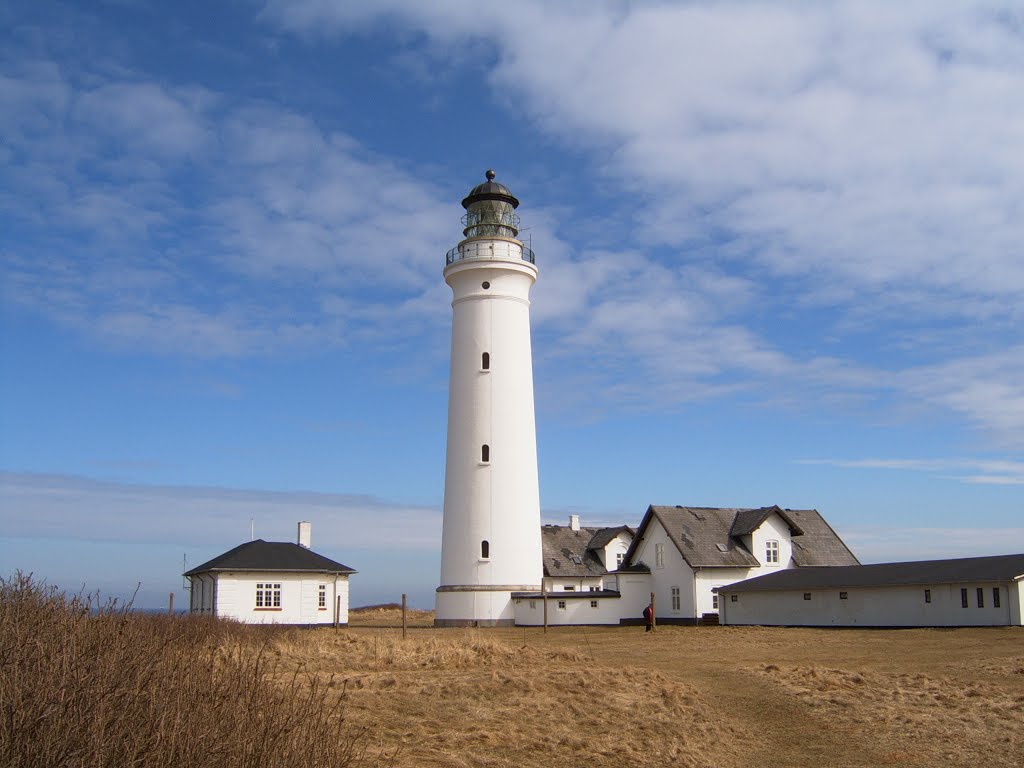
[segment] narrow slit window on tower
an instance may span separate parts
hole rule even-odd
[[[489,463],[490,459],[490,449],[488,444],[483,444],[481,450],[481,461],[484,463]]]
[[[490,354],[487,352],[483,352],[482,355],[481,368],[486,371],[490,369]]]
[[[489,541],[485,540],[481,540],[481,559],[489,559]]]

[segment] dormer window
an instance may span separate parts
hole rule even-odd
[[[779,542],[776,540],[768,540],[765,544],[765,563],[769,565],[775,565],[779,564]]]

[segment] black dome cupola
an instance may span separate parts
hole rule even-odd
[[[520,203],[506,186],[494,180],[496,173],[492,170],[487,170],[485,182],[475,186],[461,203],[467,212],[461,219],[465,227],[463,233],[465,238],[484,237],[495,237],[516,238],[518,234],[519,218],[514,212]]]

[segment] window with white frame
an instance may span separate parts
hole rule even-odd
[[[717,593],[712,593],[712,608],[715,612],[719,609],[719,597]]]
[[[326,591],[327,589],[326,584],[320,584],[318,588],[318,606],[319,610],[326,610]]]
[[[765,542],[765,564],[779,564],[779,542],[776,540],[769,540]]]
[[[616,568],[621,568],[624,562],[625,558],[625,552],[620,552],[616,554]]]
[[[557,606],[558,610],[566,610],[566,606],[567,604],[565,600],[560,600],[557,602]]]
[[[598,601],[596,600],[591,600],[590,602],[590,606],[593,610],[594,609],[598,608]]]
[[[681,608],[681,594],[680,587],[674,585],[671,589],[671,605],[673,611],[679,611]]]
[[[665,567],[664,563],[665,559],[664,554],[664,543],[655,543],[655,552],[656,568],[661,569]]]
[[[281,583],[256,583],[256,590],[255,607],[259,609],[280,609],[281,605]]]

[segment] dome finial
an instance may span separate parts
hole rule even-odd
[[[494,170],[490,169],[488,169],[485,174],[486,177],[488,181],[493,181],[496,175]]]

